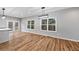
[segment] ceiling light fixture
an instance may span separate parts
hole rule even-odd
[[[40,17],[47,17],[49,15],[45,13],[45,8],[47,7],[41,7],[42,13],[42,14],[38,16]]]
[[[3,19],[7,18],[6,17],[4,14],[5,8],[2,8],[3,13],[2,18]]]

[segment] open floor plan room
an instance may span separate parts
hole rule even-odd
[[[0,13],[1,11],[0,16],[0,51],[79,51],[79,25],[78,27],[79,23],[79,7],[6,7],[4,8],[0,7]]]

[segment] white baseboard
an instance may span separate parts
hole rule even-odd
[[[39,35],[47,36],[57,38],[67,40],[77,42],[79,42],[79,40],[72,39],[59,36],[53,36],[55,35],[52,36],[44,34],[37,33],[33,32],[28,32],[31,33]]]

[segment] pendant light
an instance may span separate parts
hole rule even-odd
[[[6,17],[4,14],[5,8],[2,8],[3,13],[2,18],[3,19],[7,18]]]
[[[41,7],[42,13],[42,14],[38,16],[40,17],[47,17],[49,15],[45,13],[45,8],[47,7]]]

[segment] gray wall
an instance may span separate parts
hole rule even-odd
[[[57,21],[57,32],[48,31],[44,31],[40,29],[40,21],[41,21],[37,16],[33,17],[26,18],[22,19],[21,28],[22,31],[25,32],[31,32],[44,35],[51,36],[57,36],[65,38],[68,38],[74,40],[79,40],[79,8],[75,7],[71,8],[65,9],[62,10],[49,13],[49,17],[55,18]],[[29,30],[27,27],[27,21],[30,20],[35,20],[35,29],[33,30]]]

